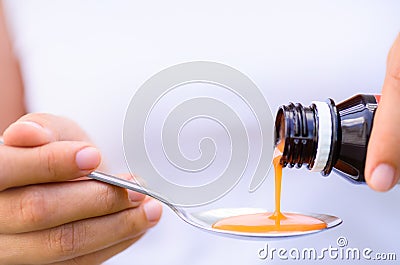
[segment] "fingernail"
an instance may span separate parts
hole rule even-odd
[[[378,191],[385,191],[389,190],[392,185],[394,181],[395,175],[395,169],[391,166],[387,164],[379,164],[374,170],[372,174],[369,182],[372,187]]]
[[[14,124],[21,124],[30,126],[40,130],[44,132],[49,136],[50,140],[53,140],[54,138],[53,133],[47,128],[46,128],[39,124],[35,122],[31,121],[20,121]]]
[[[101,158],[99,152],[96,148],[92,147],[86,147],[78,152],[76,155],[75,160],[78,167],[82,170],[86,170],[95,169],[100,163]]]
[[[133,202],[138,202],[144,200],[145,196],[145,195],[140,193],[129,190],[128,191],[128,195],[129,199]]]
[[[162,205],[157,201],[153,199],[152,199],[144,203],[144,205],[143,208],[147,219],[150,223],[152,222],[156,222],[160,219],[162,211]]]
[[[30,126],[36,129],[40,130],[45,133],[49,137],[48,139],[49,141],[53,141],[55,137],[54,136],[52,131],[47,128],[44,127],[38,123],[37,123],[33,121],[20,121],[15,124],[22,124]]]
[[[29,121],[20,121],[16,124],[23,124],[34,127],[38,129],[44,129],[44,127],[39,124],[35,122]]]

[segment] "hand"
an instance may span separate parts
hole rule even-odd
[[[92,180],[69,181],[85,176],[100,165],[100,153],[89,143],[86,135],[75,123],[64,118],[46,114],[28,114],[10,126],[3,134],[5,145],[0,148],[0,264],[99,264],[128,247],[140,238],[143,233],[158,222],[161,214],[161,204],[140,194]]]
[[[388,55],[386,76],[384,82],[380,103],[375,115],[372,133],[369,143],[366,162],[365,174],[368,185],[373,189],[379,191],[387,191],[393,187],[399,180],[400,172],[400,36],[399,34]]]

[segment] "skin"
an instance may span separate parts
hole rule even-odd
[[[6,127],[26,113],[23,96],[23,85],[18,62],[12,51],[12,45],[6,28],[5,19],[3,15],[3,10],[1,0],[0,2],[0,85],[0,106],[2,106],[0,112],[0,133],[4,131]]]
[[[158,222],[161,214],[161,205],[143,195],[131,192],[92,180],[82,180],[83,176],[94,170],[100,163],[100,155],[90,142],[79,140],[87,138],[83,131],[70,120],[48,114],[27,114],[7,128],[3,135],[5,145],[0,147],[2,158],[0,165],[2,169],[0,174],[0,255],[2,264],[99,264],[136,242],[147,230]],[[90,156],[86,156],[83,163],[78,162],[79,151],[91,149]],[[66,125],[72,130],[63,130]],[[130,175],[122,177],[131,179]]]
[[[400,174],[400,110],[398,106],[400,101],[400,33],[391,48],[387,60],[387,66],[386,75],[383,86],[381,100],[375,115],[373,128],[368,148],[365,172],[367,182],[370,187],[378,191],[387,191],[393,187],[399,180]]]
[[[11,48],[11,42],[7,33],[0,3],[0,125],[5,145],[0,145],[0,264],[99,264],[127,248],[141,238],[146,231],[157,223],[161,215],[162,207],[158,202],[140,194],[85,178],[87,174],[98,168],[101,162],[101,155],[81,128],[71,120],[53,115],[36,113],[24,115],[25,111],[22,82],[18,64]],[[132,180],[131,176],[127,174],[120,177]]]

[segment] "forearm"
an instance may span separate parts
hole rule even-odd
[[[7,30],[2,3],[0,0],[0,136],[6,127],[25,113],[25,106],[23,94],[23,84],[18,61],[13,52],[11,40]]]

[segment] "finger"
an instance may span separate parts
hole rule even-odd
[[[145,199],[146,197],[144,194],[130,190],[127,190],[128,195],[131,200],[134,201],[141,201]],[[117,177],[133,182],[137,183],[136,179],[131,174],[127,173],[123,173],[119,174],[116,174]]]
[[[46,229],[79,220],[115,213],[130,208],[137,207],[143,200],[146,196],[129,196],[127,190],[117,187],[96,181],[77,181],[69,182],[37,185],[33,185],[15,189],[10,189],[0,193],[0,234],[12,234]]]
[[[114,214],[79,221],[67,224],[47,230],[11,235],[0,235],[0,255],[4,264],[43,264],[68,260],[101,250],[124,241],[135,238],[141,235],[149,228],[155,225],[160,218],[162,209],[160,204],[154,200],[150,200],[140,207],[128,209]],[[8,246],[19,246],[11,248]]]
[[[372,188],[378,191],[386,191],[392,188],[399,179],[400,157],[400,108],[398,107],[400,100],[400,34],[393,45],[389,53],[387,64],[387,70],[380,102],[374,118],[374,123],[369,143],[366,162],[365,174],[368,185]]]
[[[63,141],[50,143],[43,146],[31,148],[25,148],[4,146],[0,146],[0,150],[2,155],[0,162],[0,191],[12,187],[22,186],[32,184],[50,182],[56,182],[68,180],[81,177],[86,175],[93,171],[99,164],[101,159],[100,154],[95,148],[84,142],[73,142]]]
[[[39,146],[55,141],[61,141],[65,140],[76,141],[89,141],[89,138],[85,132],[73,121],[67,118],[45,113],[31,113],[22,117],[17,121],[9,126],[4,132],[3,136],[5,145],[26,147]]]
[[[51,265],[85,265],[92,264],[90,265],[100,264],[128,248],[142,237],[142,235],[141,235],[137,237],[136,238],[124,241],[108,248],[92,253],[69,260],[61,262],[54,263]]]

